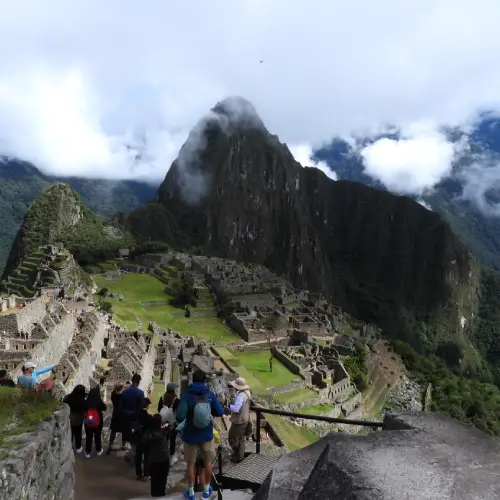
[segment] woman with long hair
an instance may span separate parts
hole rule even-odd
[[[175,453],[176,445],[176,438],[177,434],[176,430],[177,424],[175,414],[180,403],[180,399],[177,394],[176,390],[179,386],[173,382],[167,384],[166,391],[164,395],[160,399],[158,405],[158,411],[162,417],[162,423],[169,423],[170,439],[170,456],[173,457]],[[176,461],[172,460],[172,466]]]
[[[125,417],[122,411],[121,404],[121,394],[126,384],[120,382],[115,385],[111,394],[111,400],[113,407],[112,416],[110,426],[110,433],[107,454],[110,454],[117,433],[120,433],[122,437],[122,448],[125,449],[131,447],[126,441],[126,424]]]
[[[85,407],[86,390],[84,386],[80,384],[75,386],[72,392],[64,397],[63,402],[67,404],[70,408],[70,422],[72,439],[75,443],[75,449],[76,453],[82,453],[82,436],[84,417],[86,406]]]

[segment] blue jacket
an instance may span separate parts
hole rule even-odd
[[[49,367],[41,369],[35,370],[31,373],[31,379],[30,381],[26,375],[20,375],[18,379],[18,383],[21,387],[26,389],[35,387],[37,383],[37,376],[46,373],[56,368],[56,365],[50,365]]]
[[[192,383],[187,392],[182,395],[179,406],[176,413],[176,418],[178,422],[182,422],[187,418],[190,405],[194,405],[196,400],[193,395],[199,396],[208,393],[212,411],[212,416],[219,417],[223,416],[224,410],[221,404],[214,393],[203,383]],[[182,440],[189,444],[200,444],[213,440],[213,426],[211,424],[204,429],[197,429],[191,422],[186,421],[182,435]]]

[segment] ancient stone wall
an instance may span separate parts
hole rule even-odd
[[[14,310],[11,314],[5,314],[4,316],[0,316],[0,332],[5,331],[12,334],[22,331],[29,331],[34,323],[42,320],[46,312],[46,308],[44,300],[41,297],[34,300],[26,306],[21,309]]]
[[[0,500],[14,500],[18,499],[31,500],[73,500],[74,496],[73,490],[75,479],[75,473],[73,468],[74,458],[71,442],[71,437],[69,415],[69,409],[68,405],[63,405],[59,411],[55,412],[53,419],[42,423],[31,433],[15,437],[22,439],[22,445],[16,450],[14,454],[0,461]]]
[[[150,387],[153,379],[154,373],[154,368],[156,356],[156,346],[154,343],[153,339],[152,339],[147,352],[142,359],[142,369],[140,373],[141,379],[140,388],[145,391]]]
[[[67,314],[62,317],[62,320],[49,331],[49,337],[43,343],[39,343],[31,353],[31,360],[41,368],[54,364],[58,364],[61,358],[70,344],[76,331],[75,317],[71,314]],[[41,381],[44,377],[43,375],[40,377]],[[45,377],[51,376],[46,374]],[[20,366],[17,368],[20,370]]]

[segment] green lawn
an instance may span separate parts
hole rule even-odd
[[[309,389],[305,388],[299,388],[291,391],[275,395],[274,398],[278,403],[283,404],[290,404],[299,403],[303,401],[317,397],[317,393]]]
[[[295,425],[285,421],[282,417],[275,415],[266,415],[265,417],[271,424],[289,450],[294,450],[299,449],[308,445],[318,440],[318,436],[304,427]],[[241,377],[245,378],[246,382],[251,388],[253,394],[257,395],[261,394],[269,396],[270,394],[261,382],[252,371],[247,368],[244,364],[240,363],[235,369]],[[237,359],[234,353],[225,348],[217,348],[220,355],[231,365],[233,360]],[[246,360],[245,355],[242,360]],[[237,353],[238,356],[243,353]]]
[[[232,353],[233,357],[246,367],[259,382],[265,387],[277,387],[290,384],[295,380],[301,378],[294,374],[274,357],[273,361],[273,370],[271,374],[269,367],[270,352],[268,350],[262,351],[247,351],[241,352],[233,349]],[[238,370],[239,366],[236,362],[235,369]]]
[[[326,414],[327,413],[333,409],[333,406],[328,404],[318,404],[316,405],[306,406],[296,410],[296,413],[301,413],[309,415],[317,415],[317,416]]]
[[[151,404],[148,411],[151,415],[157,413],[157,409],[159,400],[164,394],[166,389],[165,384],[153,383],[153,390],[152,394],[148,396],[151,400]],[[160,380],[158,377],[153,377],[153,381]]]
[[[115,321],[133,331],[137,328],[136,317],[142,321],[145,329],[150,321],[155,321],[160,327],[171,328],[183,335],[191,335],[204,340],[211,340],[217,342],[228,342],[239,340],[238,336],[232,332],[217,318],[184,318],[182,309],[173,307],[167,304],[160,304],[148,306],[144,306],[139,303],[157,302],[168,301],[171,297],[164,293],[165,285],[152,275],[131,273],[122,275],[122,279],[112,280],[107,280],[102,276],[94,276],[95,284],[101,288],[107,288],[113,293],[124,295],[124,300],[120,301],[116,299],[109,298],[105,299],[112,303],[112,309],[115,314]],[[173,316],[173,314],[181,314],[181,316]],[[96,297],[96,303],[100,299]]]

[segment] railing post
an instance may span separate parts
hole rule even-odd
[[[260,455],[261,439],[261,413],[257,408],[256,415],[257,416],[256,423],[256,453]]]

